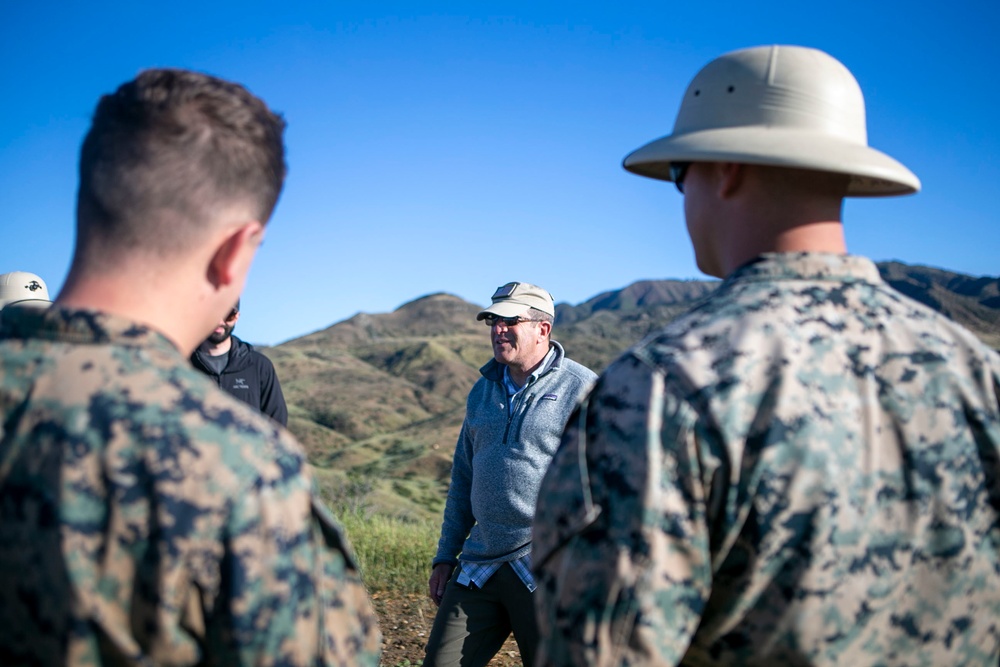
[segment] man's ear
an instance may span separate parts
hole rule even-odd
[[[728,162],[721,162],[714,165],[718,181],[718,195],[723,199],[731,197],[740,187],[745,177],[745,165],[740,163]]]
[[[552,328],[552,323],[546,320],[543,320],[538,323],[539,332],[543,337],[547,338],[550,336]]]
[[[262,241],[264,228],[259,221],[251,221],[234,228],[231,228],[221,240],[210,260],[208,268],[208,280],[215,287],[224,287],[244,279],[257,249]]]

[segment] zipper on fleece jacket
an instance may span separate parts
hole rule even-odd
[[[502,444],[506,445],[508,442],[508,437],[511,425],[517,410],[519,402],[524,399],[522,397],[529,387],[527,386],[515,395],[514,399],[511,403],[505,428]],[[525,401],[524,411],[527,412],[534,397],[534,394],[530,394]],[[516,435],[519,439],[522,424],[523,426],[523,417],[519,423]]]
[[[525,403],[522,417],[519,422],[517,430],[515,436],[515,441],[519,441],[521,432],[526,415],[534,398],[535,394],[531,394],[527,399]]]

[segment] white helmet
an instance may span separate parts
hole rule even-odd
[[[727,161],[824,171],[852,175],[847,192],[849,196],[882,196],[914,193],[920,189],[919,179],[903,165],[882,152],[868,147],[864,99],[856,79],[843,64],[820,50],[795,46],[762,46],[730,52],[712,61],[697,74],[685,92],[672,134],[647,144],[626,157],[622,166],[635,174],[671,181],[670,162]]]
[[[16,271],[0,275],[0,308],[16,303],[29,303],[34,306],[47,307],[51,302],[45,282],[38,276],[32,273],[20,271]]]

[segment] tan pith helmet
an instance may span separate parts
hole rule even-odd
[[[0,274],[0,309],[8,305],[16,303],[24,303],[34,306],[47,307],[51,302],[47,288],[43,279],[32,273],[21,271]]]
[[[672,134],[649,143],[628,155],[622,166],[635,174],[670,181],[670,162],[723,161],[807,169],[852,175],[847,192],[848,196],[882,196],[910,194],[920,190],[920,180],[900,162],[868,146],[864,98],[856,79],[844,65],[824,52],[812,48],[776,45],[749,48],[730,52],[710,62],[693,79],[682,100]]]

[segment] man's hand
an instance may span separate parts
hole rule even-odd
[[[447,563],[438,563],[433,569],[429,582],[429,595],[436,606],[440,606],[446,585],[452,574],[454,566]]]

